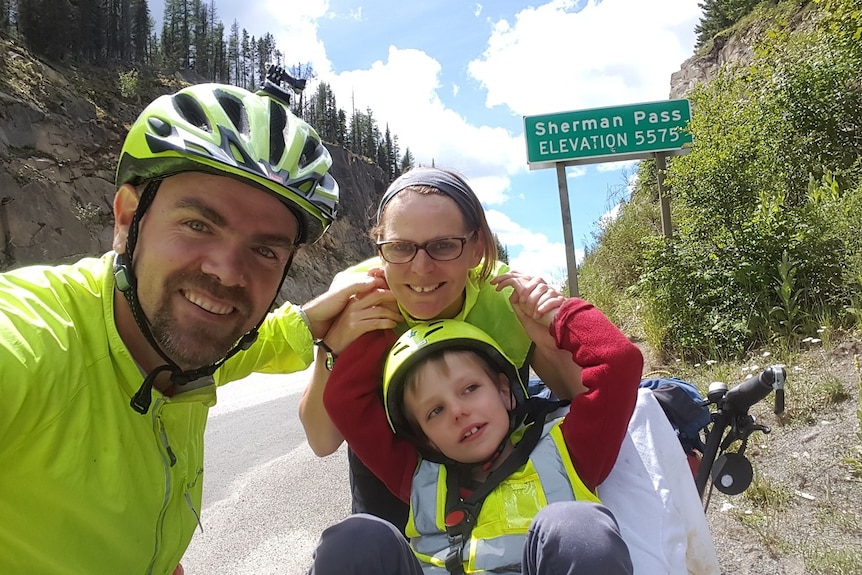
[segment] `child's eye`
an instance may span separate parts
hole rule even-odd
[[[479,384],[469,384],[465,389],[465,393],[471,393],[475,391],[479,388]]]
[[[427,419],[431,419],[442,413],[443,409],[440,405],[436,407],[431,409],[428,414]]]

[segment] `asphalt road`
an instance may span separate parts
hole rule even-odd
[[[345,447],[327,458],[317,458],[308,447],[297,413],[297,402],[310,372],[282,376],[254,375],[247,379],[231,383],[219,390],[219,403],[211,411],[206,436],[204,495],[202,516],[203,530],[197,532],[182,562],[186,575],[245,575],[278,574],[305,575],[321,531],[350,513],[350,504]]]

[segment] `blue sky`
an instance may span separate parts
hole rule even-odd
[[[234,19],[253,36],[271,32],[288,62],[312,62],[319,79],[333,86],[338,106],[349,111],[353,102],[358,110],[371,108],[381,129],[388,124],[403,152],[408,146],[418,163],[455,169],[467,177],[484,203],[491,226],[509,250],[511,267],[559,283],[566,278],[565,245],[555,169],[528,170],[523,129],[523,116],[668,99],[671,76],[693,52],[696,25],[701,15],[697,0],[557,0],[525,6],[524,1],[502,0],[480,3],[451,0],[306,0],[298,3],[281,0],[215,0],[219,18],[228,30]],[[636,166],[632,161],[566,168],[577,261],[601,219],[614,211]],[[151,6],[158,20],[162,7]]]

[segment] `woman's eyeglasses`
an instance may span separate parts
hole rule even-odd
[[[463,254],[464,245],[476,234],[475,230],[462,237],[453,237],[436,239],[420,244],[407,241],[389,241],[377,242],[378,253],[386,262],[397,264],[402,264],[411,262],[420,250],[424,250],[429,257],[437,261],[449,261],[457,259]]]

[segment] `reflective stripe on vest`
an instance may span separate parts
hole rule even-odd
[[[523,548],[529,526],[539,510],[551,503],[577,500],[599,502],[598,497],[587,489],[575,471],[559,427],[563,420],[557,419],[545,424],[542,435],[528,462],[490,493],[483,504],[469,542],[464,549],[465,573],[493,570],[497,573],[520,573]],[[423,460],[414,474],[411,493],[411,511],[406,533],[425,573],[438,575],[446,573],[445,560],[449,546],[444,524],[446,495],[446,469],[443,465]]]

